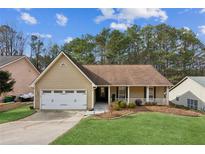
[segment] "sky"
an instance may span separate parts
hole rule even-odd
[[[134,24],[140,25],[142,27],[149,24],[154,25],[164,23],[173,26],[177,28],[185,28],[188,30],[192,30],[203,43],[205,43],[205,9],[191,9],[186,8],[176,9],[155,8],[149,9],[138,8],[128,9],[124,8],[118,9],[110,9],[112,8],[104,9],[60,9],[31,9],[14,9],[0,9],[0,25],[4,24],[8,24],[13,26],[18,31],[22,31],[26,35],[36,34],[43,38],[46,42],[62,44],[71,40],[84,34],[90,34],[94,35],[101,31],[105,27],[122,31],[126,30],[130,26]],[[29,49],[30,48],[26,47],[26,54],[29,54]]]

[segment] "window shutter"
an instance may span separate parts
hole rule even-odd
[[[116,87],[116,98],[118,98],[118,87]]]
[[[146,98],[146,87],[144,87],[144,98]]]

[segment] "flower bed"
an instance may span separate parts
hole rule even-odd
[[[159,106],[155,105],[153,106],[137,106],[137,107],[132,109],[128,108],[123,109],[116,111],[115,110],[113,111],[109,110],[111,111],[104,113],[95,115],[97,118],[110,119],[116,118],[124,116],[135,113],[144,112],[158,112],[172,114],[186,116],[190,116],[195,117],[202,116],[203,114],[199,112],[191,110],[181,109],[168,106]]]

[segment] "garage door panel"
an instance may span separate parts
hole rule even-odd
[[[67,90],[63,91],[57,90],[55,90],[50,93],[44,93],[43,91],[41,98],[41,108],[44,109],[86,109],[87,107],[87,100],[86,102],[87,97],[86,92],[81,90]]]

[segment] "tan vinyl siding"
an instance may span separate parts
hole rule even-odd
[[[111,98],[113,94],[115,94],[115,98],[117,94],[116,93],[117,87],[110,87],[110,96]]]
[[[144,87],[130,87],[130,98],[144,98]]]
[[[156,98],[165,98],[164,94],[165,92],[165,88],[167,87],[156,87]]]
[[[64,55],[61,55],[59,58],[53,65],[42,77],[36,84],[35,87],[35,107],[39,109],[40,107],[40,90],[47,89],[85,89],[87,92],[87,108],[90,109],[92,108],[92,83],[86,79],[86,78]]]

